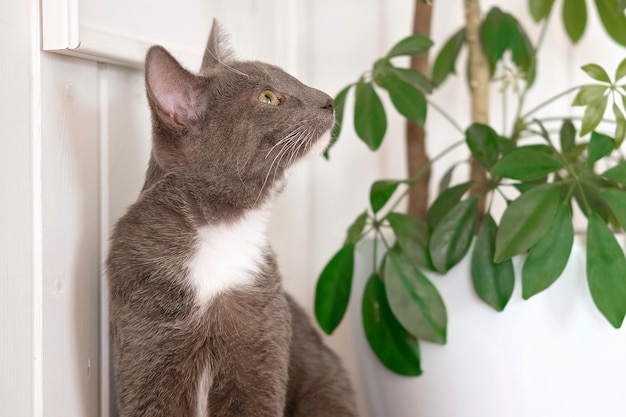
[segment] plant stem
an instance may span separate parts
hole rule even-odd
[[[536,74],[536,70],[537,56],[540,50],[545,38],[547,32],[547,28],[550,20],[550,13],[544,20],[539,37],[536,44],[535,48],[534,53],[531,58],[531,63],[530,67],[534,74],[528,74],[528,79],[532,79]],[[519,97],[517,110],[516,115],[514,119],[514,124],[512,135],[512,137],[514,140],[517,133],[517,124],[520,119],[524,119],[528,116],[521,115],[522,110],[525,102],[526,96],[530,86],[527,81]]]
[[[561,121],[566,119],[575,120],[581,121],[584,118],[581,116],[555,116],[551,117],[541,118],[535,119],[541,122]],[[616,122],[615,120],[611,119],[602,119],[601,122],[607,123],[611,123],[615,124]]]
[[[383,235],[381,233],[380,238],[381,236],[381,241],[382,241],[387,250],[387,251],[391,248],[389,244]]]
[[[465,32],[469,55],[468,64],[469,69],[472,122],[489,125],[489,89],[490,73],[489,64],[480,40],[480,29],[482,22],[482,14],[479,0],[464,0],[465,12],[465,21],[466,23]],[[486,177],[486,172],[482,165],[474,158],[472,157],[470,161],[470,178],[475,184],[469,189],[472,195],[478,194],[482,191],[483,187],[480,183],[485,181]],[[478,205],[479,213],[485,213],[486,200],[483,195],[479,200]]]
[[[577,85],[579,86],[572,87],[546,100],[525,113],[521,115],[521,119],[524,120],[526,119],[534,113],[562,97],[567,95],[581,88],[583,85]]]
[[[464,134],[464,131],[460,124],[447,112],[441,107],[427,96],[425,95],[428,105],[434,109],[448,121],[459,133]]]
[[[582,187],[582,185],[580,181],[575,181],[575,182],[579,189],[581,194],[581,198],[583,202],[585,211],[587,216],[591,216],[591,209],[586,196]]]
[[[374,227],[376,231],[374,238],[373,247],[373,254],[372,259],[373,263],[373,267],[372,271],[375,272],[377,271],[377,264],[378,262],[377,255],[378,237],[380,233],[379,232],[375,225]]]
[[[423,167],[416,175],[408,180],[409,183],[412,184],[419,180],[424,174],[428,172],[431,166],[438,160],[444,156],[455,148],[465,143],[465,139],[462,139],[455,142],[446,148],[441,152],[429,161],[429,163]],[[411,187],[410,185],[398,198],[394,203],[389,210],[389,212],[393,212],[404,198],[409,194]]]

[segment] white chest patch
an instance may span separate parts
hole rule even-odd
[[[202,305],[209,301],[215,296],[231,288],[248,285],[253,283],[255,275],[259,270],[259,266],[263,260],[264,252],[268,245],[266,229],[269,217],[269,207],[247,212],[237,223],[204,226],[197,231],[198,236],[196,250],[188,265],[189,276],[196,293],[196,301]]]

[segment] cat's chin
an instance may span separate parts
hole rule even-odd
[[[306,156],[308,158],[313,156],[317,156],[322,155],[329,145],[331,140],[331,130],[328,130],[320,136],[316,142],[313,145],[309,151]]]

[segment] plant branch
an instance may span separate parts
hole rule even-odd
[[[581,121],[583,120],[583,116],[554,116],[550,117],[540,118],[535,119],[543,123],[544,122],[562,121],[566,119]],[[616,124],[616,120],[603,118],[600,122]]]
[[[488,61],[483,49],[480,39],[480,29],[482,22],[482,18],[480,4],[479,0],[464,0],[466,28],[466,38],[469,54],[469,71],[471,98],[471,110],[472,120],[474,123],[489,124],[489,87],[490,73]],[[479,194],[485,186],[480,184],[486,180],[486,172],[480,163],[473,157],[470,162],[470,177],[474,184],[469,191],[473,194]],[[485,213],[486,198],[480,197],[478,206],[480,213]]]
[[[548,26],[550,19],[550,14],[544,20],[538,40],[531,58],[531,70],[535,73],[529,74],[527,80],[533,79],[536,73],[537,56],[546,36]],[[519,98],[517,112],[514,121],[515,124],[513,128],[512,139],[516,139],[517,129],[518,122],[525,119],[530,114],[524,115],[521,114],[525,101],[530,85],[527,81]]]
[[[429,161],[428,164],[421,168],[420,172],[417,172],[415,176],[410,178],[407,182],[411,185],[400,195],[390,208],[388,212],[393,212],[404,198],[409,194],[410,190],[414,184],[422,178],[422,176],[429,172],[431,166],[437,161],[455,148],[465,143],[465,139],[462,139],[455,142],[446,148],[436,156]]]
[[[413,176],[429,163],[426,147],[426,132],[424,127],[407,120],[406,125],[406,140],[408,177]],[[410,189],[409,197],[408,214],[423,220],[426,218],[428,206],[430,174],[426,173],[415,186]],[[432,6],[423,3],[419,0],[415,0],[414,16],[413,23],[413,33],[426,36],[430,36],[430,32],[432,17]],[[426,75],[428,74],[429,60],[428,53],[411,57],[410,67],[414,70]]]
[[[447,112],[443,108],[433,101],[427,96],[425,94],[425,97],[428,103],[429,107],[431,107],[435,110],[449,122],[459,133],[463,134],[465,133],[463,129],[459,123]]]
[[[542,102],[525,113],[520,116],[523,121],[539,110],[557,100],[581,88],[583,85],[577,85],[579,86],[572,87]]]

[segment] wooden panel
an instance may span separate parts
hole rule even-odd
[[[33,1],[2,1],[0,5],[0,101],[0,120],[2,149],[0,153],[0,275],[0,416],[41,416],[40,386],[41,351],[37,344],[41,336],[39,299],[40,259],[39,199],[36,193],[38,184],[39,124],[36,102],[39,85],[39,77],[32,73],[38,69],[38,60],[36,15]]]
[[[44,404],[45,415],[55,417],[98,416],[99,370],[99,353],[98,332],[99,328],[98,295],[99,286],[98,227],[98,158],[97,138],[98,128],[96,63],[57,55],[45,54],[42,63],[43,158],[42,163],[44,250],[43,254]]]

